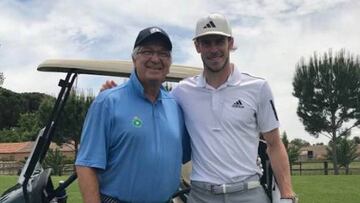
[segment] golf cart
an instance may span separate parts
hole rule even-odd
[[[46,125],[39,133],[36,140],[30,155],[27,160],[15,185],[4,192],[0,198],[0,203],[47,203],[51,202],[66,203],[66,189],[77,177],[76,172],[69,176],[68,179],[55,188],[51,178],[51,169],[43,169],[42,164],[54,135],[59,118],[75,80],[79,74],[84,74],[110,76],[128,77],[133,69],[133,64],[129,61],[110,61],[88,60],[47,60],[38,66],[37,70],[48,72],[61,72],[66,73],[66,77],[60,80],[58,84],[61,88],[50,116]],[[200,69],[196,68],[176,65],[172,65],[169,73],[166,79],[168,81],[176,82],[186,77],[196,75],[200,73]],[[186,191],[176,193],[174,197],[183,195]]]

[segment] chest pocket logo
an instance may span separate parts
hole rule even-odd
[[[142,123],[143,123],[141,119],[139,117],[135,116],[132,121],[132,125],[136,128],[138,128],[142,127]]]
[[[240,99],[236,101],[235,101],[232,106],[234,108],[244,108],[244,106],[241,101]]]

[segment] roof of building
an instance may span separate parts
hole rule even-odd
[[[303,147],[300,149],[300,153],[303,152],[309,151],[313,151],[316,155],[326,155],[327,153],[327,149],[326,151],[327,145],[313,145],[311,146]],[[358,144],[357,148],[357,152],[360,153],[360,144]]]
[[[0,154],[18,153],[29,152],[30,152],[31,148],[32,148],[33,142],[19,142],[17,143],[0,143]]]

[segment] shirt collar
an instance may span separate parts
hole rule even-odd
[[[227,81],[227,85],[230,86],[236,86],[240,84],[241,82],[241,72],[234,64],[234,68],[233,71],[230,75]]]
[[[220,86],[236,86],[240,84],[241,82],[241,73],[239,69],[234,65],[234,68],[232,72],[229,76],[225,83]],[[201,87],[204,88],[208,86],[208,85],[204,76],[204,71],[202,71],[202,72],[199,76],[198,74],[196,85],[197,87]]]

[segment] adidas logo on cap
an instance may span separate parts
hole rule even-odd
[[[203,28],[203,29],[210,28],[216,28],[216,26],[213,21],[210,21],[210,22],[206,24]]]
[[[218,14],[210,14],[209,16],[199,19],[197,23],[196,28],[194,40],[199,37],[212,34],[213,35],[220,35],[228,37],[232,37],[232,33],[230,25],[226,18],[222,15]]]

